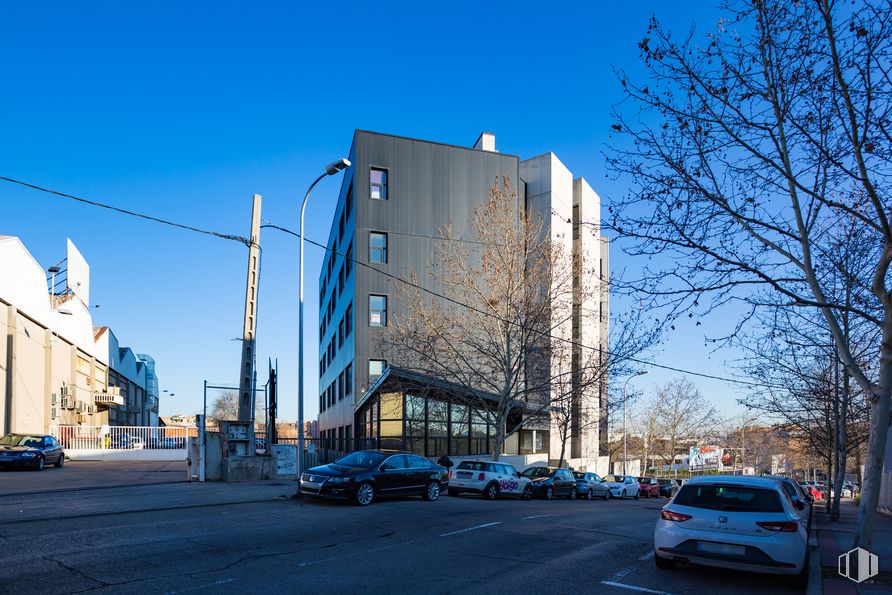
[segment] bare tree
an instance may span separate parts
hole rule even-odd
[[[210,416],[217,424],[221,421],[234,420],[238,420],[238,404],[239,396],[237,390],[228,390],[220,392],[213,402],[211,408]]]
[[[629,138],[610,158],[615,171],[635,181],[627,197],[612,207],[618,231],[629,241],[629,253],[653,258],[633,289],[673,315],[703,313],[732,302],[742,302],[750,313],[762,308],[816,308],[848,374],[870,399],[872,411],[866,471],[858,517],[856,545],[869,547],[873,533],[892,398],[892,298],[888,276],[892,255],[892,226],[887,181],[892,172],[892,96],[889,92],[890,32],[892,9],[887,1],[858,0],[851,5],[829,0],[794,2],[759,0],[722,5],[728,16],[699,44],[693,33],[675,39],[654,20],[640,46],[648,76],[646,84],[636,84],[623,73],[619,75],[628,100],[617,110],[615,129]],[[845,217],[857,221],[860,241],[876,247],[874,259],[853,281],[865,289],[866,301],[846,304],[832,291],[823,261],[833,251],[832,229]],[[872,354],[873,370],[855,356],[845,336],[843,311],[877,326],[883,338]],[[751,316],[743,315],[737,329],[744,329]]]
[[[664,444],[661,454],[665,464],[672,465],[680,447],[687,448],[702,441],[721,424],[721,420],[715,408],[690,381],[684,378],[676,378],[657,390],[653,400],[656,422],[656,433],[661,436]]]

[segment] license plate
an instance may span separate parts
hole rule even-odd
[[[697,549],[704,552],[728,555],[745,556],[746,550],[744,546],[720,543],[699,541],[697,544]]]
[[[455,476],[465,478],[469,478],[473,475],[469,472],[457,472]]]

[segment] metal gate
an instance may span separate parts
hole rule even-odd
[[[186,457],[188,438],[197,436],[197,428],[133,426],[74,426],[52,425],[49,432],[62,444],[67,457],[73,460],[119,460],[142,461],[184,461]]]

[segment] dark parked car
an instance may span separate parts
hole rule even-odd
[[[659,495],[671,498],[677,492],[680,487],[677,482],[672,479],[665,478],[661,478],[657,480],[659,487]]]
[[[0,467],[27,467],[40,471],[48,464],[52,464],[56,467],[62,467],[65,461],[63,448],[53,436],[47,435],[8,434],[0,438]]]
[[[529,478],[532,482],[534,496],[550,499],[557,496],[565,496],[572,500],[577,497],[576,480],[570,470],[557,468],[536,466],[528,468],[522,472],[520,476]]]
[[[587,472],[573,472],[573,475],[576,480],[577,486],[577,496],[589,500],[595,497],[609,499],[610,492],[602,478],[595,473]]]
[[[447,478],[447,469],[413,453],[387,450],[364,450],[354,452],[333,463],[312,468],[302,474],[300,484],[302,493],[312,496],[352,500],[360,506],[366,506],[381,496],[420,495],[431,502],[437,500]]]

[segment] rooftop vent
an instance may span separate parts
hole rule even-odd
[[[474,145],[474,149],[492,152],[497,152],[495,145],[495,134],[488,132],[482,132]]]

